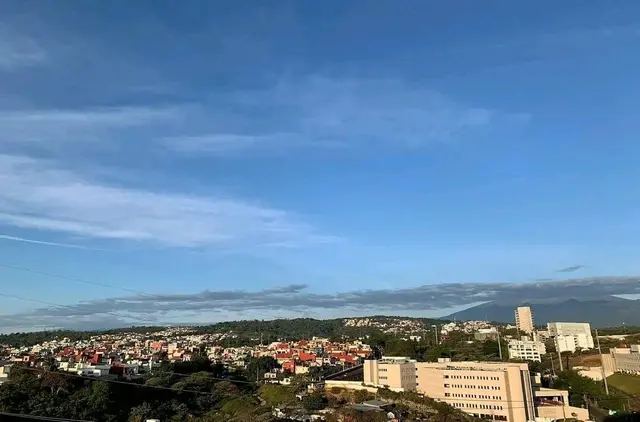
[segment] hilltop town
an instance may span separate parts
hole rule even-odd
[[[518,422],[522,420],[550,421],[565,415],[573,415],[578,420],[588,420],[597,409],[630,410],[631,394],[625,399],[624,391],[598,393],[603,380],[637,376],[640,372],[638,344],[621,347],[634,335],[602,336],[608,351],[600,355],[588,323],[549,323],[545,329],[535,326],[530,308],[517,308],[513,324],[494,324],[484,321],[453,322],[395,317],[348,318],[330,323],[335,332],[325,337],[294,338],[283,336],[273,341],[268,326],[279,326],[278,322],[260,321],[264,332],[254,333],[249,322],[225,323],[230,330],[214,332],[212,327],[144,327],[83,334],[63,332],[13,334],[0,337],[0,388],[7,388],[18,373],[22,376],[41,373],[56,374],[72,381],[85,379],[106,382],[129,383],[153,389],[159,386],[178,392],[193,384],[199,375],[210,381],[214,390],[220,382],[250,386],[250,397],[263,418],[288,418],[292,420],[344,418],[349,411],[356,415],[381,415],[390,420],[418,420],[419,415],[438,415],[437,405],[445,405],[463,420],[468,417]],[[298,325],[307,326],[309,320],[289,320],[289,328],[296,332]],[[579,400],[575,397],[573,388],[585,388]],[[577,380],[585,380],[590,389],[576,385]],[[230,420],[243,414],[225,413],[219,408]],[[600,366],[594,366],[593,357],[599,356]],[[245,393],[235,400],[248,400]],[[408,397],[417,402],[407,406]],[[145,417],[155,415],[151,409]]]

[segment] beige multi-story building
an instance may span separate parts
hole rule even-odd
[[[515,311],[515,317],[516,327],[521,331],[527,333],[533,333],[534,329],[533,315],[530,307],[518,307]]]
[[[442,359],[438,362],[424,362],[416,363],[416,387],[417,391],[437,400],[444,401],[452,406],[477,417],[494,420],[514,422],[528,421],[535,419],[534,398],[528,365],[523,363],[489,362],[452,362],[447,359]]]
[[[403,357],[386,357],[379,360],[366,360],[363,367],[364,375],[364,383],[378,387],[385,387],[395,391],[415,391],[416,387],[416,361]]]
[[[384,387],[399,391],[416,391],[436,400],[444,402],[460,410],[480,418],[498,421],[517,422],[539,421],[544,422],[558,419],[564,415],[576,415],[580,421],[588,419],[588,412],[584,409],[574,408],[568,405],[568,392],[541,388],[538,377],[531,377],[527,363],[499,362],[453,362],[449,359],[441,359],[437,362],[418,362],[405,358],[392,358],[386,357],[378,361],[368,359],[364,364],[364,383],[352,382],[353,388],[374,391],[378,388]]]

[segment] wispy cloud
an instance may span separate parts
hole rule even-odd
[[[263,152],[317,148],[352,148],[415,149],[458,140],[470,134],[478,138],[491,133],[492,128],[517,127],[527,120],[527,114],[511,114],[479,107],[463,105],[426,87],[397,80],[331,78],[307,76],[291,80],[284,80],[272,87],[258,90],[216,93],[191,104],[69,108],[65,109],[10,107],[6,105],[0,109],[0,145],[8,145],[19,151],[35,147],[56,151],[81,150],[120,145],[148,152],[158,149],[186,155],[225,155],[248,151]]]
[[[184,110],[181,106],[169,107],[157,107],[122,107],[71,109],[36,109],[0,110],[0,144],[16,144],[21,145],[38,143],[42,147],[55,150],[66,144],[75,147],[82,144],[86,149],[88,142],[102,141],[107,145],[113,145],[117,142],[130,141],[142,131],[150,129],[161,130],[172,122],[179,121]]]
[[[95,250],[95,248],[80,245],[65,243],[54,242],[44,241],[13,236],[5,235],[0,235],[0,240],[4,240],[20,242],[48,246],[62,247],[66,248],[81,249]]]
[[[353,291],[339,294],[322,294],[310,292],[303,283],[253,291],[224,290],[220,291],[205,291],[189,294],[171,294],[137,295],[95,300],[62,307],[41,308],[32,312],[3,317],[4,324],[11,325],[21,324],[29,326],[45,318],[57,325],[68,326],[74,323],[70,318],[95,318],[108,312],[120,315],[161,321],[169,315],[184,321],[184,315],[195,313],[213,318],[216,312],[233,313],[245,318],[253,318],[254,312],[277,312],[289,314],[297,312],[315,312],[348,315],[357,312],[384,312],[395,313],[409,311],[434,311],[475,304],[479,301],[499,300],[504,303],[548,299],[549,291],[553,291],[555,295],[565,297],[596,298],[612,295],[631,295],[640,293],[640,277],[595,277],[589,278],[529,283],[459,283],[428,285],[407,288]]]
[[[39,45],[37,41],[29,37],[20,34],[11,27],[6,24],[0,23],[0,71],[11,71],[45,62],[48,58],[45,50]]]
[[[206,106],[212,120],[209,125],[193,126],[193,132],[163,139],[166,146],[178,152],[219,154],[242,149],[261,149],[301,147],[375,147],[418,148],[458,139],[464,135],[494,125],[520,123],[528,118],[525,114],[510,114],[484,108],[462,105],[426,87],[390,79],[348,79],[311,76],[292,80],[283,80],[272,88],[214,96]]]
[[[86,179],[70,171],[58,168],[52,162],[20,156],[0,155],[0,223],[16,227],[50,231],[89,238],[127,240],[172,247],[205,247],[213,245],[231,247],[314,244],[329,241],[333,238],[319,234],[316,230],[285,211],[233,199],[165,192],[158,192],[111,186]]]
[[[566,273],[578,271],[586,267],[583,265],[573,265],[575,266],[571,266],[563,268],[556,270],[556,272],[562,273]]]

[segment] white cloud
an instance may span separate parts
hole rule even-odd
[[[169,122],[180,120],[184,109],[180,107],[114,107],[112,108],[94,108],[65,110],[59,109],[31,109],[0,111],[0,144],[30,144],[37,143],[41,146],[50,149],[55,149],[66,143],[81,144],[87,141],[103,141],[109,144],[118,141],[113,137],[127,131],[130,134],[136,134],[138,130],[154,125],[159,129]]]
[[[174,247],[188,247],[222,245],[229,247],[296,245],[325,242],[331,239],[318,234],[311,226],[297,221],[295,217],[284,211],[232,199],[163,192],[156,192],[105,185],[82,177],[70,171],[57,168],[52,162],[20,156],[0,155],[0,223],[20,228],[37,229],[82,236],[88,238],[129,240]]]
[[[12,71],[21,68],[31,66],[45,62],[48,58],[45,51],[35,40],[17,33],[14,29],[5,24],[0,23],[0,71]]]
[[[226,93],[215,93],[196,104],[188,104],[78,108],[74,109],[10,108],[10,103],[0,110],[0,144],[20,150],[36,147],[61,152],[63,147],[85,152],[91,148],[119,145],[146,151],[159,149],[186,155],[225,155],[252,150],[266,152],[314,148],[423,148],[434,144],[459,140],[470,134],[477,138],[488,130],[522,124],[526,115],[504,113],[479,107],[470,107],[458,104],[444,96],[420,85],[408,84],[400,80],[332,79],[317,77],[307,77],[297,80],[287,80],[267,89]]]
[[[7,235],[0,235],[0,240],[4,240],[20,242],[48,246],[52,246],[69,248],[80,249],[94,249],[85,246],[73,244],[66,243],[52,242],[26,238]]]
[[[241,149],[268,149],[276,148],[341,146],[417,148],[458,139],[468,133],[495,125],[522,123],[524,115],[512,115],[488,109],[461,105],[434,91],[419,85],[405,83],[399,80],[335,79],[311,77],[300,80],[286,80],[272,88],[214,96],[208,104],[206,112],[210,117],[210,124],[192,125],[189,131],[164,140],[165,145],[179,152],[220,154]]]

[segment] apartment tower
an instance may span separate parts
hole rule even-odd
[[[519,331],[529,334],[533,333],[534,329],[533,316],[531,308],[527,306],[523,307],[518,307],[515,312],[515,319],[516,325]]]

